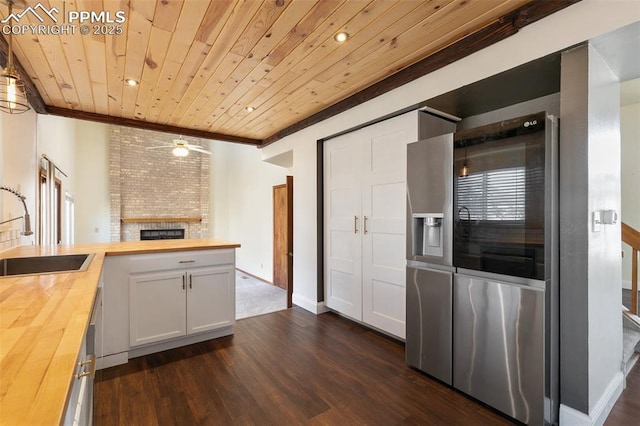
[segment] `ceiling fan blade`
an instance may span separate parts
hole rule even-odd
[[[175,146],[173,145],[164,145],[162,146],[157,146],[145,147],[145,149],[150,149],[167,148],[172,148]]]
[[[190,150],[202,153],[209,155],[212,155],[212,152],[206,150],[200,147],[192,146],[194,145],[189,145],[188,148]]]

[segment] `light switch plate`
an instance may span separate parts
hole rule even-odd
[[[616,211],[614,210],[604,210],[603,213],[602,220],[603,224],[615,224],[617,223],[618,215]]]
[[[599,232],[601,231],[602,221],[602,213],[599,209],[598,211],[593,211],[592,214],[592,232]]]

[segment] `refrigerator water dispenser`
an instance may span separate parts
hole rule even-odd
[[[444,213],[416,213],[412,215],[413,217],[413,256],[426,256],[443,257],[443,225]]]

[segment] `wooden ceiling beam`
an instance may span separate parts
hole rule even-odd
[[[516,33],[521,28],[582,0],[548,0],[531,2],[502,17],[492,24],[470,35],[448,47],[406,68],[317,113],[279,131],[265,139],[260,147],[264,147],[298,131],[318,123],[392,90],[483,49]]]
[[[186,136],[189,136],[221,141],[260,146],[262,142],[261,140],[219,133],[186,128],[175,126],[156,123],[133,119],[118,117],[63,108],[52,106],[47,106],[46,109],[49,114],[71,118],[90,121],[136,128],[156,131]]]
[[[37,88],[25,70],[20,62],[14,54],[13,60],[14,68],[22,79],[24,83],[28,102],[37,113],[46,114],[46,106],[44,101]],[[8,43],[4,37],[5,36],[0,36],[0,65],[4,68],[6,67],[8,59]]]

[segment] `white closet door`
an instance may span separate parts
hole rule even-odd
[[[364,322],[401,338],[405,338],[405,299],[406,281],[405,270],[406,262],[405,249],[406,217],[406,144],[415,140],[414,132],[405,129],[413,129],[416,125],[402,126],[404,116],[374,125],[367,129],[366,142],[369,154],[365,159],[362,169],[363,183],[362,201],[363,207],[363,215],[366,219],[366,231],[363,235],[362,245],[363,249],[363,318]]]
[[[362,282],[361,235],[363,226],[361,212],[361,178],[360,167],[362,155],[361,150],[362,145],[356,135],[349,134],[327,141],[324,146],[324,224],[325,302],[327,306],[357,320],[362,320]]]

